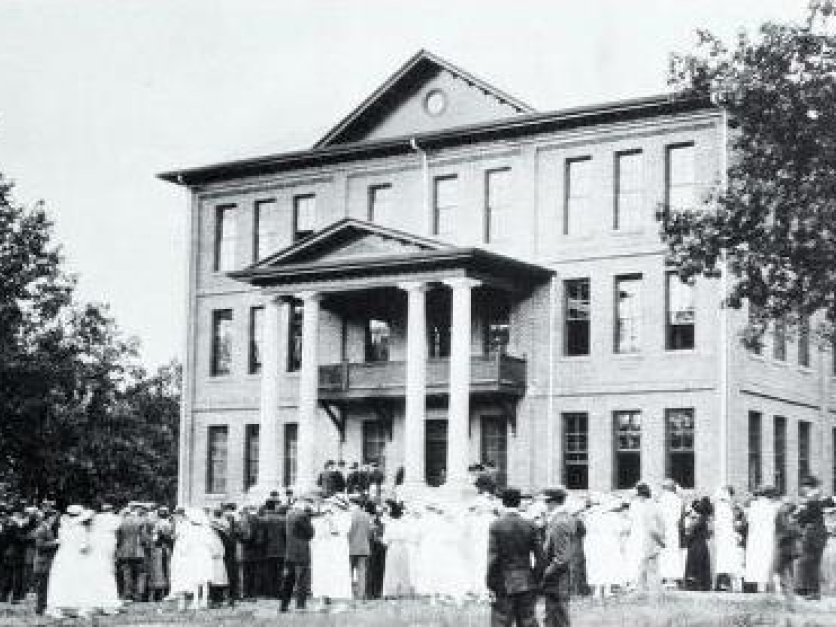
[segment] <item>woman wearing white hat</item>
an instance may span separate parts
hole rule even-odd
[[[79,505],[71,505],[66,509],[66,514],[62,517],[58,534],[58,546],[51,569],[47,595],[47,606],[46,615],[55,618],[63,617],[66,612],[72,613],[80,617],[87,617],[93,610],[93,601],[86,575],[90,551],[90,524],[93,513]]]

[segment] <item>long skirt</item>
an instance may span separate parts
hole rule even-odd
[[[703,538],[699,538],[691,541],[688,547],[685,570],[685,576],[687,588],[692,590],[707,591],[711,590],[711,575],[710,556],[707,541]]]
[[[382,597],[401,597],[414,595],[416,591],[410,565],[410,550],[407,540],[396,540],[389,544],[386,556],[386,564],[383,581]]]

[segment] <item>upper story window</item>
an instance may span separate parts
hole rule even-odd
[[[215,225],[214,270],[223,272],[235,269],[236,214],[236,207],[232,205],[216,207],[215,216]]]
[[[676,209],[687,209],[696,207],[696,200],[695,150],[693,143],[670,146],[667,148],[666,163],[666,203],[669,208]]]
[[[212,376],[228,375],[231,371],[232,361],[233,321],[233,309],[222,309],[212,311],[212,331],[211,364],[210,372]]]
[[[490,243],[500,241],[509,237],[512,225],[512,217],[510,209],[511,201],[510,186],[511,172],[509,168],[504,168],[485,171],[485,242]]]
[[[455,229],[455,215],[459,200],[458,179],[457,175],[438,176],[434,179],[433,202],[434,211],[433,222],[433,233],[440,236],[451,235]]]
[[[614,226],[615,230],[629,231],[639,229],[642,225],[642,217],[644,195],[643,174],[643,156],[640,149],[616,153],[615,160],[615,189]]]
[[[592,160],[590,157],[566,160],[565,176],[564,229],[564,234],[571,235],[585,235],[593,232],[593,222],[591,197],[592,191]]]
[[[484,351],[486,355],[505,354],[510,338],[510,309],[506,302],[490,302],[485,317]]]
[[[276,250],[278,243],[278,227],[277,204],[274,199],[256,201],[254,205],[253,226],[253,262],[260,260]]]
[[[298,371],[301,367],[302,355],[302,341],[304,306],[301,300],[294,299],[290,302],[289,311],[288,336],[287,365],[287,370],[290,372]]]
[[[224,494],[227,490],[228,432],[228,427],[224,425],[208,426],[207,441],[206,492],[210,494]]]
[[[565,318],[565,354],[569,356],[588,355],[590,351],[590,321],[591,317],[590,284],[590,279],[573,279],[564,282],[565,304],[564,302]]]
[[[265,308],[261,306],[250,308],[249,333],[249,339],[248,372],[251,374],[256,374],[260,372],[262,367],[263,337],[264,317]]]
[[[365,349],[365,362],[385,362],[389,360],[391,329],[389,323],[383,320],[377,319],[369,319],[366,326]]]
[[[666,350],[680,350],[693,349],[695,345],[695,308],[694,287],[682,281],[676,272],[668,272],[666,278]]]
[[[808,317],[802,317],[799,322],[798,335],[798,362],[800,366],[806,367],[810,367],[810,322]]]
[[[383,225],[393,225],[392,206],[392,186],[388,184],[383,185],[376,185],[369,187],[368,196],[368,220],[373,223]]]
[[[614,350],[618,353],[634,353],[639,351],[641,347],[641,287],[642,279],[641,275],[631,275],[616,278],[616,321]]]
[[[786,332],[786,321],[782,319],[774,321],[773,330],[773,359],[780,361],[785,361],[787,357]]]
[[[294,217],[293,224],[294,241],[297,241],[314,233],[316,229],[316,196],[313,194],[294,196],[293,203]]]

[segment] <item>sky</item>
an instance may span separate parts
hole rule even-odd
[[[141,359],[151,369],[185,353],[187,190],[156,179],[156,174],[171,169],[309,147],[420,48],[425,48],[543,111],[665,92],[669,53],[692,49],[696,28],[705,28],[729,40],[741,28],[753,29],[766,20],[802,19],[807,0],[378,0],[0,0],[0,171],[16,181],[16,198],[25,203],[45,199],[68,269],[78,275],[78,299],[107,303],[121,330],[141,339]]]

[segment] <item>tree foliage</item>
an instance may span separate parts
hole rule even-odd
[[[765,23],[754,36],[741,32],[731,47],[710,33],[700,32],[695,52],[672,57],[670,83],[680,95],[708,97],[727,113],[729,160],[725,189],[720,183],[708,199],[709,208],[667,208],[662,234],[669,248],[669,260],[686,280],[698,275],[717,277],[726,263],[729,279],[728,303],[736,308],[748,301],[754,305],[757,326],[769,319],[796,319],[822,310],[831,324],[836,316],[836,106],[836,22],[832,0],[812,1],[805,23]]]
[[[75,280],[63,270],[60,249],[52,243],[51,225],[42,202],[28,208],[14,201],[12,183],[0,175],[0,480],[9,490],[28,497],[54,496],[63,502],[78,501],[89,503],[97,497],[120,501],[130,499],[173,500],[176,485],[177,423],[180,388],[180,367],[174,362],[149,375],[138,365],[136,340],[124,338],[104,305],[76,303],[73,299]]]

